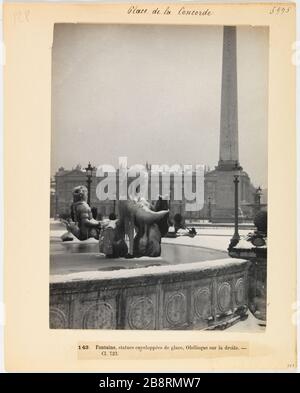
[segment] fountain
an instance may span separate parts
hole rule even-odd
[[[57,238],[52,240],[50,247],[50,327],[57,329],[165,329],[169,330],[180,329],[223,329],[247,317],[248,294],[247,289],[250,262],[246,260],[227,258],[226,252],[189,245],[169,244],[162,242],[160,257],[143,256],[139,258],[106,258],[103,254],[99,254],[98,243],[94,238],[83,241],[62,242]]]

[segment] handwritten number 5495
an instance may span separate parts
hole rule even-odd
[[[283,7],[275,6],[270,10],[269,14],[272,15],[281,15],[289,13],[290,9],[289,7]]]

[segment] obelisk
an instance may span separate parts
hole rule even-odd
[[[239,162],[238,141],[238,116],[237,93],[237,59],[236,36],[236,26],[224,26],[223,35],[223,48],[222,71],[221,102],[220,136],[219,157],[219,161],[218,165],[219,169],[230,170]]]
[[[246,205],[251,202],[253,186],[247,173],[240,168],[239,160],[238,137],[238,105],[237,82],[237,54],[236,27],[232,26],[224,26],[223,33],[222,77],[221,94],[220,144],[219,147],[219,160],[218,164],[213,171],[207,172],[205,176],[205,197],[206,215],[209,215],[212,222],[234,222],[234,204],[235,200],[234,189],[234,176],[239,169],[239,190],[238,197],[241,210],[246,212]]]

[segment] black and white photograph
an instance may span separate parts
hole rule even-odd
[[[268,153],[268,110],[269,28],[261,26],[213,25],[171,25],[54,23],[51,74],[51,162],[50,185],[50,288],[49,323],[51,329],[199,330],[262,333],[267,327],[267,269]]]

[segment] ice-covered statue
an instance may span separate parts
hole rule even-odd
[[[155,205],[153,205],[143,198],[124,200],[119,201],[118,206],[119,214],[119,218],[113,217],[99,221],[95,220],[92,215],[91,209],[87,202],[87,188],[81,185],[73,188],[73,202],[71,206],[71,221],[65,222],[69,234],[71,234],[81,241],[91,238],[99,239],[99,245],[100,251],[108,257],[116,258],[125,256],[129,258],[145,256],[153,257],[157,257],[161,255],[161,239],[168,231],[168,201],[159,198]],[[64,234],[62,240],[72,240],[68,234]],[[125,241],[128,240],[128,247]]]
[[[73,195],[73,202],[71,206],[71,220],[66,223],[67,230],[73,234],[77,239],[81,240],[85,240],[90,238],[94,238],[99,239],[100,226],[101,226],[100,222],[93,218],[91,209],[87,202],[87,198],[88,192],[86,186],[81,185],[74,188],[72,193]]]
[[[146,200],[142,198],[136,200],[131,200],[119,201],[120,227],[123,233],[123,236],[127,235],[129,240],[129,248],[127,257],[140,257],[142,256],[157,257],[161,255],[161,238],[168,232],[168,219],[169,211],[167,208],[167,201],[159,199],[155,206],[153,206]]]

